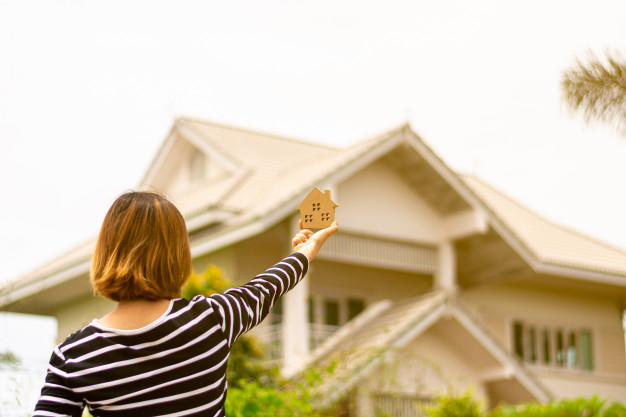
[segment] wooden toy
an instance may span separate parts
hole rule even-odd
[[[317,229],[329,227],[335,219],[335,208],[339,206],[331,199],[331,194],[330,190],[325,190],[323,193],[319,188],[315,187],[304,199],[297,208],[301,212],[302,228],[305,229]]]

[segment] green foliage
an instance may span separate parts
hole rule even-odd
[[[603,417],[626,417],[626,407],[624,404],[618,403],[613,403],[604,410]]]
[[[287,390],[283,391],[273,388],[269,388],[262,386],[255,382],[242,384],[240,389],[229,389],[228,395],[226,401],[226,414],[230,417],[290,417],[294,416],[307,417],[321,417],[322,415],[315,411],[311,404],[309,390]]]
[[[264,361],[264,354],[256,338],[248,336],[242,336],[232,345],[227,371],[227,380],[230,388],[241,388],[247,383],[253,381],[257,382],[264,386],[276,386],[279,379],[279,372],[277,367],[269,367]]]
[[[608,405],[599,397],[582,398],[555,400],[544,404],[534,402],[511,405],[502,405],[489,412],[484,412],[480,403],[472,397],[469,391],[460,396],[441,396],[437,398],[435,404],[424,409],[429,417],[626,417],[626,405],[619,403],[613,403]]]
[[[442,395],[437,397],[435,401],[435,405],[425,407],[425,411],[429,417],[480,417],[484,415],[481,404],[474,398],[469,390],[460,396],[448,395]]]
[[[510,406],[505,406],[499,407],[492,412],[490,417],[601,417],[605,416],[603,410],[604,402],[598,397],[594,397],[588,398],[565,399],[552,401],[546,404],[532,403],[527,403]]]
[[[230,280],[224,276],[222,269],[214,265],[209,265],[204,272],[198,274],[193,272],[185,284],[182,289],[182,296],[185,298],[190,299],[197,295],[209,296],[216,293],[221,293],[232,287],[232,285]]]
[[[21,361],[19,357],[9,350],[4,352],[0,352],[0,369],[16,369],[20,367]]]
[[[626,134],[626,57],[616,53],[607,52],[604,61],[590,52],[586,62],[577,59],[574,65],[565,71],[562,76],[561,87],[564,100],[573,112],[581,112],[587,122],[594,120],[616,125],[621,132]]]

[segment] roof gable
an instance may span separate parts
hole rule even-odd
[[[396,303],[386,301],[380,302],[372,306],[352,322],[347,324],[329,338],[310,355],[310,359],[302,367],[302,373],[314,366],[319,369],[333,368],[333,374],[325,376],[324,380],[315,392],[323,406],[328,406],[339,399],[360,382],[376,371],[380,365],[392,359],[396,352],[416,339],[427,330],[434,326],[442,320],[452,318],[477,342],[481,345],[504,370],[511,373],[527,391],[540,401],[548,401],[551,397],[550,392],[511,355],[469,311],[462,306],[457,298],[442,291],[427,294],[419,297]],[[296,380],[303,374],[297,374],[292,378]]]

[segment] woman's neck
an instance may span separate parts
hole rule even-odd
[[[106,327],[122,330],[132,330],[139,329],[148,325],[160,318],[168,309],[170,304],[170,300],[163,299],[155,301],[141,300],[120,301],[114,310],[97,321],[101,324]]]

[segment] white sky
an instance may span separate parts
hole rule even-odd
[[[96,234],[107,209],[118,194],[137,185],[177,116],[189,116],[343,147],[407,122],[452,169],[476,174],[547,218],[626,249],[624,180],[626,176],[626,139],[607,126],[586,126],[580,118],[571,118],[560,100],[559,83],[562,71],[589,50],[601,53],[608,47],[626,52],[626,4],[623,0],[523,2],[446,0],[434,2],[398,1],[168,1],[0,1],[0,281],[20,275]]]

